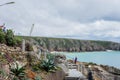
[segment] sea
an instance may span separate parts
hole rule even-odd
[[[60,52],[60,54],[62,54],[66,55],[67,59],[71,59],[74,60],[75,58],[76,56],[77,58],[77,60],[81,62],[91,62],[96,63],[100,65],[100,64],[105,65],[112,66],[117,68],[120,69],[120,51],[100,51],[96,52]]]

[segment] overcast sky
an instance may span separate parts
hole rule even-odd
[[[0,8],[0,24],[1,26],[4,22],[6,25],[6,27],[14,30],[16,34],[20,33],[22,35],[29,35],[30,29],[33,23],[34,25],[35,23],[34,29],[32,33],[32,36],[36,36],[53,37],[72,38],[79,39],[96,40],[100,40],[115,41],[120,42],[119,40],[120,38],[120,0],[0,0],[0,4],[2,4],[10,1],[14,1],[16,3],[14,4],[2,6]]]

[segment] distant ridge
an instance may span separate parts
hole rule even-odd
[[[40,46],[44,48],[49,50],[50,51],[63,51],[74,52],[93,51],[102,51],[111,50],[115,50],[119,51],[120,49],[120,43],[109,41],[92,40],[82,40],[76,39],[60,38],[44,37],[36,37],[22,36],[18,36],[21,37],[27,40],[32,39],[34,43],[36,43]]]

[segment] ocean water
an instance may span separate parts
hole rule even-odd
[[[72,52],[74,53],[70,52],[71,53],[67,52],[63,52],[60,54],[65,54],[68,60],[69,59],[75,59],[73,58],[77,57],[77,60],[83,62],[93,62],[99,64],[107,65],[116,67],[120,69],[120,51],[108,51],[110,52],[104,51],[105,52],[99,51],[101,52]]]

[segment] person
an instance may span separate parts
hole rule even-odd
[[[93,66],[89,65],[88,68],[88,80],[93,80],[92,71],[91,67]]]
[[[93,80],[93,78],[91,70],[89,70],[88,75],[88,80]]]
[[[75,57],[74,63],[76,64],[77,61],[77,57]]]

